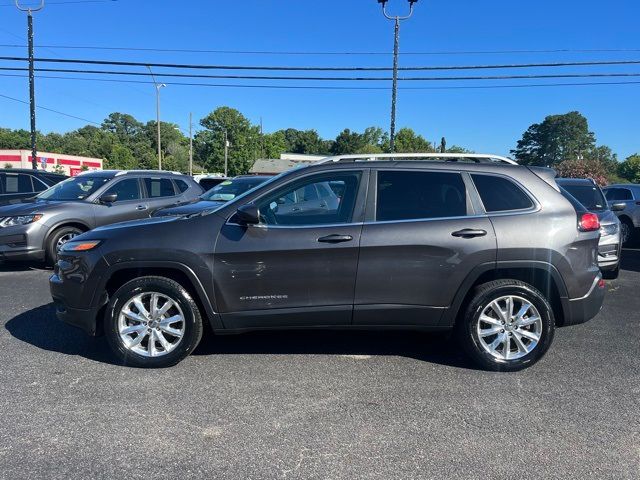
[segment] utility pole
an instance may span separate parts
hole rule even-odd
[[[156,99],[157,121],[157,134],[158,166],[158,170],[162,170],[161,145],[161,140],[160,117],[160,89],[166,87],[166,84],[162,83],[158,84],[156,81],[152,71],[150,67],[148,66],[149,71],[156,89]]]
[[[189,120],[189,172],[190,176],[193,176],[193,142],[192,125],[193,127],[192,120],[192,114],[190,111]]]
[[[386,4],[388,0],[378,0],[378,3],[382,4],[383,15],[388,19],[394,21],[394,44],[393,69],[392,92],[391,112],[390,131],[390,149],[392,153],[395,151],[395,139],[396,117],[397,90],[398,74],[399,38],[400,21],[409,19],[412,15],[414,10],[414,4],[419,0],[409,0],[410,8],[409,14],[405,16],[392,16],[387,13],[386,8]]]
[[[37,7],[28,6],[21,6],[18,0],[15,0],[16,7],[21,11],[27,12],[28,40],[29,84],[30,106],[30,134],[31,146],[32,168],[37,171],[37,157],[36,134],[35,92],[34,61],[33,21],[32,13],[44,9],[44,0],[41,0]]]
[[[228,178],[228,149],[229,145],[228,138],[227,130],[225,128],[224,133],[224,176]]]

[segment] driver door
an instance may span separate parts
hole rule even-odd
[[[216,244],[214,259],[214,283],[217,305],[226,328],[234,329],[247,328],[331,325],[347,325],[351,323],[359,247],[369,169],[355,169],[312,174],[294,179],[257,199],[253,203],[259,208],[261,223],[257,225],[240,225],[233,215],[222,228]],[[318,202],[302,195],[317,190],[317,184],[330,182],[343,190],[332,208],[320,207]]]

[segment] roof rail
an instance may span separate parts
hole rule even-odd
[[[315,164],[321,164],[335,162],[350,162],[365,161],[388,160],[405,161],[403,160],[414,161],[418,160],[429,161],[437,161],[456,162],[463,161],[479,163],[502,163],[506,164],[517,165],[516,161],[505,157],[491,154],[459,153],[387,153],[382,154],[355,154],[332,156],[323,159]]]
[[[154,174],[152,173],[171,174],[182,175],[182,173],[181,172],[173,171],[159,170],[147,169],[135,169],[133,170],[122,170],[117,173],[116,172],[116,176],[127,175],[125,174],[133,173],[138,174],[143,173]]]

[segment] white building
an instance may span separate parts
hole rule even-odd
[[[103,159],[45,152],[38,152],[37,160],[38,168],[52,172],[56,171],[71,176],[75,176],[85,170],[103,170]],[[30,150],[4,150],[0,149],[0,168],[32,168],[32,156]]]

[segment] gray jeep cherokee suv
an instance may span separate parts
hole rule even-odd
[[[91,171],[60,182],[31,199],[15,204],[0,207],[0,260],[45,260],[52,264],[60,247],[71,238],[96,227],[123,221],[146,218],[157,209],[193,200],[202,193],[202,188],[190,177],[169,172],[147,171]]]
[[[218,333],[234,333],[267,328],[348,328],[454,330],[467,353],[483,368],[508,371],[527,367],[541,358],[550,346],[556,326],[584,322],[599,313],[604,297],[604,282],[597,264],[599,225],[597,216],[561,195],[552,170],[521,166],[481,156],[452,157],[440,154],[417,161],[410,155],[332,158],[317,164],[287,172],[215,209],[192,215],[160,217],[95,229],[64,245],[49,283],[59,318],[94,335],[103,333],[120,362],[133,366],[162,367],[174,365],[191,353],[200,342],[205,321]],[[334,204],[305,203],[301,194],[298,208],[290,208],[292,194],[317,185],[330,186],[339,201]]]

